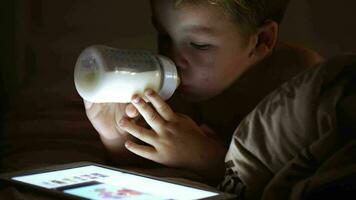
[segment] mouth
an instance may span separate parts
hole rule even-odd
[[[182,84],[176,89],[181,92],[185,92],[189,90],[189,86],[185,84]]]
[[[187,91],[190,87],[188,83],[187,83],[185,79],[184,81],[181,77],[180,82],[180,83],[177,89],[178,91],[182,92]]]

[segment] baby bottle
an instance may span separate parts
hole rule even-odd
[[[130,102],[133,95],[136,94],[142,95],[145,90],[149,88],[155,91],[165,100],[169,99],[173,94],[179,84],[179,78],[175,64],[168,58],[145,51],[141,50],[133,50],[117,49],[100,45],[95,45],[84,49],[77,59],[74,72],[74,78],[75,86],[80,96],[86,100],[95,103],[104,103],[109,102],[126,103]]]

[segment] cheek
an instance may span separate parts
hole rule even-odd
[[[245,50],[237,49],[234,51],[226,52],[218,59],[216,63],[220,66],[219,72],[222,72],[221,76],[224,76],[227,82],[232,81],[240,77],[246,70],[250,65],[250,61],[249,59],[248,52]]]
[[[198,81],[202,84],[206,84],[211,85],[214,81],[214,77],[216,77],[217,70],[215,69],[219,66],[216,66],[216,60],[215,56],[209,55],[211,56],[204,55],[204,53],[200,54],[202,55],[197,55],[194,57],[194,61],[192,62],[191,71],[191,76],[192,78],[193,76],[197,83]]]
[[[191,79],[197,89],[196,90],[200,92],[206,94],[215,93],[216,90],[220,90],[222,80],[221,76],[223,76],[222,72],[218,69],[220,67],[216,65],[216,61],[215,59],[210,57],[211,58],[207,58],[200,60],[202,61],[198,63],[194,69],[192,69]]]
[[[198,73],[202,73],[206,74],[210,73],[210,71],[214,70],[216,61],[216,55],[210,51],[211,52],[205,51],[198,51],[196,50],[189,54],[190,65],[188,70],[196,71]]]
[[[228,87],[245,72],[249,65],[248,60],[242,52],[240,54],[236,52],[232,53],[233,52],[226,52],[220,56],[214,57],[209,57],[204,61],[202,60],[203,65],[207,68],[198,71],[200,84],[205,84],[200,86],[207,91],[214,93],[218,93],[222,91]]]

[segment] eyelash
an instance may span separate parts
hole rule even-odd
[[[191,46],[196,49],[201,50],[208,50],[209,49],[211,45],[207,44],[202,44],[191,42],[190,41],[190,46]]]
[[[211,46],[210,44],[206,44],[193,42],[190,42],[189,45],[195,49],[200,50],[208,50]],[[162,41],[166,41],[166,42],[171,40],[170,36],[167,34],[158,34],[158,38]]]

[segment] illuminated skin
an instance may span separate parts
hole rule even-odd
[[[268,55],[269,49],[264,44],[257,46],[257,35],[253,35],[246,42],[235,24],[218,8],[207,4],[201,5],[184,5],[174,9],[172,0],[152,0],[152,6],[154,24],[158,30],[160,36],[159,41],[160,53],[170,57],[177,65],[180,72],[182,84],[180,91],[185,98],[196,101],[208,99],[219,94],[227,88],[251,66]],[[149,129],[142,127],[124,118],[119,123],[120,128],[147,144],[140,144],[130,141],[124,143],[127,149],[137,155],[171,167],[189,169],[204,177],[215,178],[222,177],[224,170],[224,158],[227,151],[223,144],[211,136],[211,130],[200,126],[187,116],[175,113],[168,104],[161,99],[154,91],[150,90],[145,94],[151,104],[145,103],[140,96],[133,96],[132,104],[126,108],[127,115],[133,117],[139,114],[143,117],[150,127]],[[274,23],[271,27],[274,31]]]
[[[283,74],[291,70],[288,66],[308,67],[319,63],[322,59],[318,54],[300,47],[277,44],[278,24],[270,20],[265,21],[255,33],[243,38],[238,25],[234,23],[218,8],[208,4],[204,1],[191,1],[199,4],[184,3],[175,9],[172,0],[151,0],[153,19],[154,24],[159,34],[159,53],[167,56],[175,62],[181,75],[182,82],[179,92],[186,98],[202,105],[207,102],[212,101],[212,106],[219,108],[224,107],[220,115],[213,115],[219,117],[225,117],[232,113],[245,113],[238,109],[249,106],[236,101],[251,95],[251,99],[244,99],[246,104],[250,104],[251,109],[255,106],[253,102],[258,102],[258,93],[265,95],[264,91],[259,88],[260,84],[270,85],[274,77],[266,76],[261,71],[257,70],[258,78],[249,75],[248,71],[253,65],[256,69],[268,69]],[[169,167],[154,174],[154,169],[143,170],[143,172],[161,176],[164,171],[165,176],[178,177],[188,171],[189,178],[199,175],[207,181],[216,181],[224,175],[224,159],[227,148],[214,138],[221,138],[224,134],[231,138],[232,131],[213,130],[205,124],[198,124],[189,117],[176,112],[154,92],[148,92],[147,97],[151,103],[144,102],[140,97],[134,96],[132,104],[99,103],[92,103],[84,100],[86,113],[91,123],[98,133],[107,150],[112,154],[113,161],[121,167],[132,165],[140,167],[133,169],[139,171],[150,166],[150,160],[163,164]],[[245,78],[244,89],[249,94],[236,94],[233,89],[234,97],[227,99],[224,93],[235,80],[239,79],[243,74]],[[265,78],[264,82],[259,82],[260,75]],[[248,85],[256,89],[249,90]]]
[[[234,23],[218,8],[208,4],[184,4],[174,9],[172,0],[151,0],[152,6],[153,22],[159,33],[159,41],[160,53],[169,57],[177,64],[182,80],[182,84],[179,90],[187,100],[200,101],[208,100],[214,97],[221,97],[225,100],[222,92],[243,75],[250,68],[262,60],[269,60],[274,64],[273,59],[277,59],[282,66],[290,66],[291,62],[284,62],[280,60],[295,62],[283,53],[283,58],[270,56],[273,50],[277,51],[276,43],[278,28],[278,24],[272,21],[267,21],[253,34],[246,38],[242,37],[238,26]],[[224,158],[227,150],[214,136],[220,135],[206,125],[199,125],[187,116],[177,113],[155,93],[151,91],[147,97],[151,103],[145,103],[139,96],[134,96],[132,104],[116,104],[112,103],[98,104],[84,101],[87,115],[94,128],[97,130],[104,145],[112,154],[118,165],[125,165],[142,163],[147,165],[147,159],[163,164],[170,167],[188,170],[210,179],[217,179],[224,175]],[[301,60],[307,60],[302,65],[309,66],[319,62],[320,58],[316,55],[303,49],[296,50],[301,53]],[[290,48],[286,48],[287,52],[296,53]],[[172,176],[176,176],[178,172],[173,170]],[[139,140],[143,141],[147,144],[141,144]],[[239,105],[233,104],[231,106],[237,107]],[[231,112],[232,108],[225,112]],[[144,118],[138,118],[139,114]],[[280,47],[278,51],[283,51]]]
[[[170,57],[176,64],[181,75],[182,82],[180,90],[184,97],[190,100],[198,101],[207,99],[217,95],[230,85],[235,80],[243,74],[243,72],[256,62],[257,58],[253,54],[254,45],[246,45],[245,39],[241,36],[240,31],[234,23],[228,19],[226,15],[218,7],[207,4],[201,5],[183,4],[176,8],[173,7],[172,0],[152,0],[153,22],[159,34],[159,47],[160,53]],[[252,39],[249,43],[254,43]]]
[[[125,143],[126,147],[132,152],[140,156],[171,167],[187,169],[191,170],[203,176],[214,173],[218,169],[223,172],[224,157],[226,153],[224,145],[204,132],[192,119],[187,116],[175,113],[173,111],[168,104],[161,99],[159,95],[152,90],[147,90],[145,93],[146,98],[152,103],[150,104],[146,103],[140,96],[134,96],[132,103],[152,129],[148,129],[131,122],[124,118],[119,123],[120,127],[135,137],[150,145],[139,144],[129,141]]]

